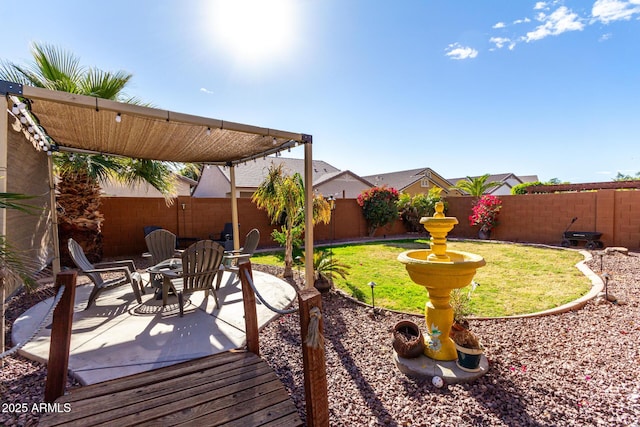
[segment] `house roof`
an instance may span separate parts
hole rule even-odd
[[[239,164],[235,167],[236,173],[236,187],[257,188],[263,182],[269,168],[273,165],[277,165],[282,164],[285,172],[291,175],[297,172],[304,177],[304,159],[269,156],[254,159],[254,160]],[[312,160],[312,164],[313,184],[316,185],[317,181],[328,174],[334,174],[342,172],[333,166],[324,161],[318,160]],[[223,173],[228,180],[230,180],[230,172],[229,168],[221,168]]]
[[[350,176],[368,186],[374,186],[372,183],[361,177],[349,170],[343,170],[345,171],[340,171],[329,173],[322,175],[316,180],[314,181],[314,185],[320,185],[331,180],[339,178],[343,176]]]
[[[385,185],[396,189],[401,190],[409,186],[425,177],[432,174],[438,177],[444,181],[448,181],[430,168],[418,168],[420,169],[415,169],[378,174],[362,177],[377,186]]]
[[[395,188],[399,190],[408,186],[422,177],[422,175],[418,175],[425,169],[424,168],[414,169],[387,173],[383,173],[372,175],[362,177],[371,182],[376,186],[380,186],[385,185],[385,186]]]
[[[311,143],[311,135],[259,127],[112,101],[99,98],[37,88],[0,80],[0,92],[9,94],[9,103],[24,103],[46,135],[53,140],[52,149],[106,154],[153,160],[233,165],[284,150],[301,143]]]

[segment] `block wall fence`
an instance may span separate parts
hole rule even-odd
[[[601,240],[608,246],[623,246],[633,250],[640,250],[640,191],[599,190],[591,192],[500,196],[503,205],[499,218],[500,225],[492,231],[492,239],[510,241],[559,245],[564,231],[573,217],[579,218],[569,230],[576,231],[595,231],[603,233]],[[105,256],[120,256],[136,254],[146,251],[143,230],[143,226],[154,225],[168,229],[181,237],[208,238],[210,234],[218,235],[226,222],[231,222],[231,200],[222,198],[202,198],[180,197],[169,207],[162,198],[134,198],[114,197],[103,199],[101,210],[105,216],[103,231]],[[354,199],[338,199],[330,224],[316,225],[314,232],[314,241],[321,243],[367,237],[367,228],[359,206]],[[259,228],[261,235],[260,247],[277,247],[271,238],[272,227],[264,211],[259,210],[249,199],[238,199],[241,245],[247,232],[253,228]],[[473,202],[472,197],[451,197],[447,199],[448,205],[447,216],[456,216],[459,222],[449,236],[458,238],[477,238],[477,227],[469,226],[468,218]],[[404,235],[405,230],[401,220],[389,227],[384,227],[376,232],[377,237]]]

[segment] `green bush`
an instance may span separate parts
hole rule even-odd
[[[530,186],[538,185],[542,185],[543,184],[539,181],[536,181],[532,182],[527,182],[519,184],[513,187],[512,186],[511,193],[513,195],[524,194],[528,194],[526,188]]]
[[[425,231],[423,225],[419,223],[422,217],[434,216],[435,210],[435,205],[438,201],[442,201],[441,194],[442,189],[435,187],[430,189],[428,194],[418,194],[412,197],[406,193],[401,193],[397,204],[399,213],[405,227],[410,232],[418,232]],[[445,209],[446,211],[446,202]]]

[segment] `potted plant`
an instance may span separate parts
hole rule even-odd
[[[471,227],[472,226],[480,225],[479,236],[482,239],[486,239],[490,238],[491,230],[499,224],[497,218],[503,202],[497,197],[492,195],[483,195],[475,204],[472,209],[473,212],[469,219]]]
[[[450,333],[450,337],[455,343],[458,356],[457,364],[460,369],[470,372],[476,372],[480,370],[479,365],[484,349],[478,338],[469,329],[469,324],[467,318],[471,313],[470,303],[472,294],[478,285],[474,280],[469,288],[454,289],[451,293],[450,304],[453,310],[454,320]]]
[[[332,287],[334,274],[346,279],[348,272],[349,266],[343,264],[334,258],[331,251],[321,250],[314,253],[313,265],[314,271],[314,286],[322,293],[328,292]],[[300,257],[303,264],[304,262],[304,257]]]
[[[425,346],[423,335],[418,325],[411,321],[407,320],[402,320],[395,324],[393,331],[392,345],[399,357],[408,358],[416,358],[423,354]]]

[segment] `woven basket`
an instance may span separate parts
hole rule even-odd
[[[404,320],[397,323],[394,327],[392,345],[398,356],[405,358],[416,358],[423,354],[425,346],[423,336],[418,325],[411,321]]]

